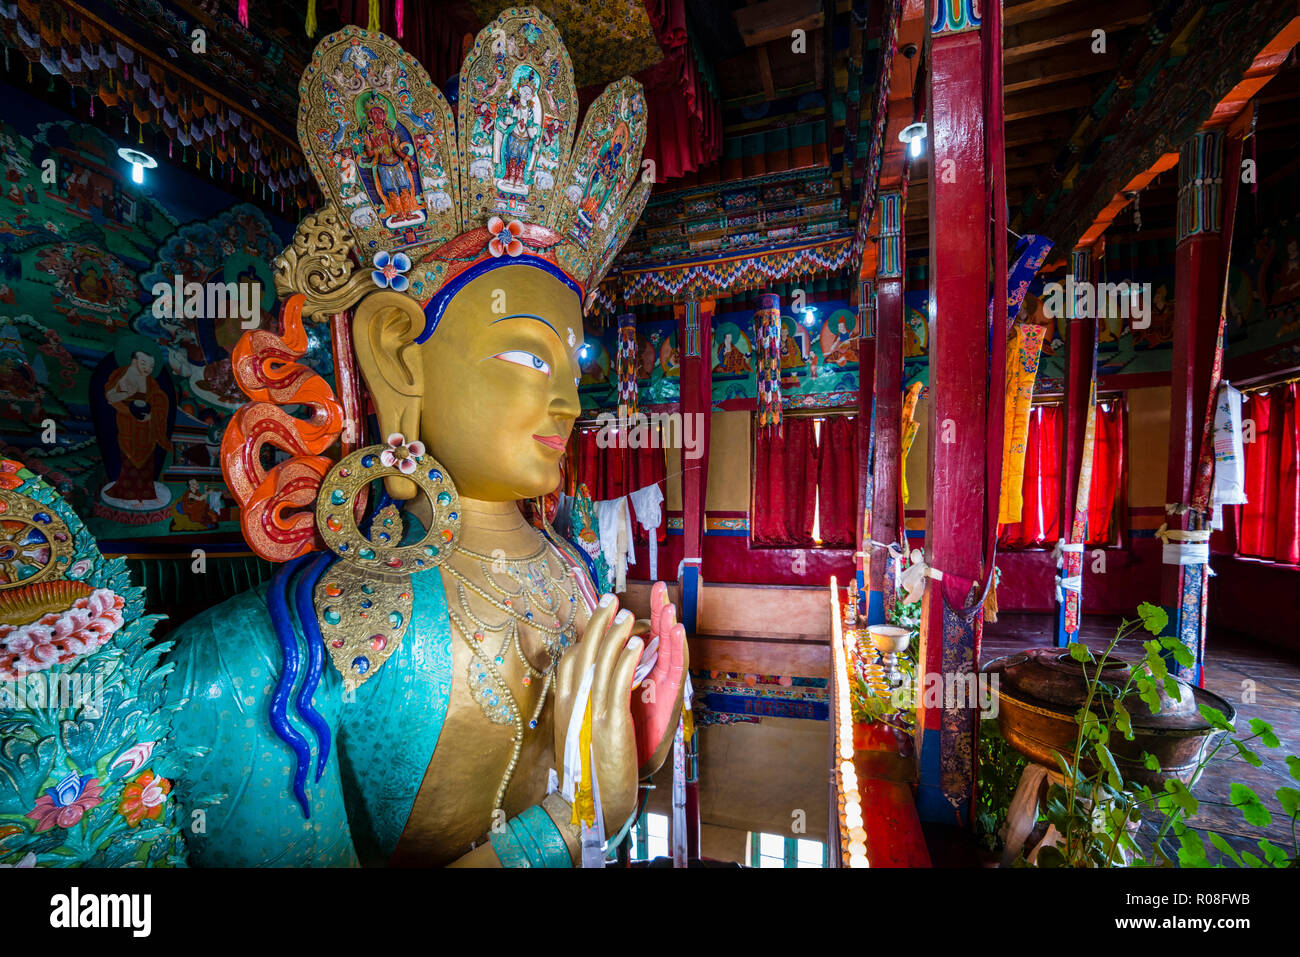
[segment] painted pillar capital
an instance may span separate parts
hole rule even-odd
[[[1069,278],[1075,288],[1080,284],[1085,284],[1091,282],[1092,251],[1091,247],[1077,247],[1071,251]],[[1067,319],[1075,321],[1085,317],[1078,314],[1077,297],[1072,288],[1067,295],[1066,310]]]
[[[903,269],[902,256],[902,195],[900,191],[885,191],[879,197],[880,224],[879,235],[877,240],[878,256],[877,279],[901,278]]]
[[[1222,129],[1200,130],[1183,143],[1179,156],[1179,186],[1177,216],[1177,239],[1179,243],[1194,236],[1219,233],[1221,229],[1220,197],[1222,190],[1224,133]]]
[[[930,26],[930,33],[936,36],[977,30],[981,27],[983,0],[932,0],[932,16]]]
[[[858,306],[861,334],[864,339],[871,339],[876,336],[877,320],[877,305],[875,283],[871,280],[860,280],[859,285]]]

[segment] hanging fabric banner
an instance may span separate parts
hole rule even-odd
[[[1016,259],[1008,271],[1007,299],[1008,327],[1013,331],[1007,345],[1006,378],[1006,402],[1004,410],[1003,463],[998,519],[999,525],[1020,522],[1023,504],[1022,491],[1029,415],[1045,330],[1044,326],[1016,323],[1017,318],[1030,287],[1053,245],[1048,238],[1031,234],[1020,238],[1016,248]]]
[[[911,384],[905,391],[901,417],[902,423],[901,460],[900,472],[902,503],[906,505],[910,499],[906,480],[906,461],[919,426],[914,419],[916,406],[923,388],[922,383],[918,381]]]
[[[639,407],[638,398],[638,386],[636,372],[636,348],[635,313],[626,313],[619,316],[619,323],[617,357],[617,383],[619,402],[620,418],[628,418],[636,415]]]
[[[1051,239],[1038,235],[1030,234],[1019,238],[1015,252],[1015,260],[1008,272],[1007,320],[1009,328],[1017,319],[1020,310],[1032,284],[1053,246]]]
[[[1221,385],[1215,415],[1213,444],[1215,461],[1213,477],[1213,502],[1215,506],[1246,504],[1244,448],[1241,413],[1242,393],[1225,381]]]
[[[1064,626],[1067,633],[1072,635],[1078,632],[1084,543],[1088,517],[1096,427],[1096,366],[1094,341],[1093,375],[1090,387],[1082,449],[1081,454],[1075,504],[1069,535],[1068,544],[1077,548],[1063,551],[1061,579],[1065,581],[1078,581],[1080,587],[1066,590],[1064,596]]]
[[[1046,326],[1017,323],[1007,345],[1007,396],[1003,450],[1003,470],[998,521],[1000,525],[1019,523],[1022,519],[1024,472],[1033,392]]]
[[[758,422],[760,428],[781,430],[782,406],[780,387],[780,318],[779,297],[775,294],[768,293],[758,296],[758,307],[754,314],[753,322],[754,332],[759,344],[760,352],[756,365]]]

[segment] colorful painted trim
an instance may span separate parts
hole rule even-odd
[[[1220,232],[1220,194],[1222,189],[1223,133],[1220,128],[1197,132],[1181,146],[1179,161],[1180,182],[1177,213],[1177,242],[1196,235]]]
[[[934,18],[931,24],[931,33],[935,35],[944,34],[952,34],[980,29],[981,21],[981,0],[934,0]]]
[[[902,254],[902,193],[898,191],[888,191],[880,194],[880,228],[877,242],[878,258],[877,279],[901,278],[903,269]]]
[[[701,357],[700,332],[700,323],[698,302],[692,299],[685,304],[685,358],[697,358]]]
[[[860,280],[859,285],[858,310],[863,339],[872,339],[876,337],[877,303],[874,282],[870,280]]]
[[[781,248],[686,262],[678,262],[647,268],[628,269],[622,273],[624,302],[630,306],[646,304],[671,305],[686,299],[701,299],[723,295],[732,295],[794,278],[831,274],[845,266],[851,259],[851,237],[842,236]]]

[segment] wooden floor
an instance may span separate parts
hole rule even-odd
[[[1212,762],[1193,791],[1203,804],[1192,824],[1221,833],[1236,849],[1261,854],[1256,842],[1263,837],[1294,855],[1296,835],[1279,808],[1274,794],[1280,786],[1300,787],[1285,764],[1287,755],[1300,755],[1300,655],[1237,635],[1212,634],[1206,644],[1205,687],[1234,704],[1238,710],[1238,737],[1248,736],[1252,717],[1268,721],[1280,740],[1280,748],[1268,749],[1256,742],[1250,744],[1263,759],[1263,765],[1256,769],[1237,757]],[[980,662],[1031,647],[1050,647],[1055,623],[1049,615],[1002,614],[996,624],[985,627]],[[1246,825],[1239,810],[1227,805],[1230,783],[1245,783],[1257,793],[1274,816],[1271,825],[1260,828]],[[1086,618],[1081,629],[1083,640],[1093,648],[1103,647],[1113,635],[1120,619]],[[1124,641],[1118,651],[1135,656],[1143,653],[1135,641]],[[1229,746],[1219,756],[1236,752]]]

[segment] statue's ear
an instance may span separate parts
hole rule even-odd
[[[415,340],[424,328],[425,316],[419,305],[409,296],[389,290],[380,290],[370,294],[358,305],[353,322],[354,344],[359,366],[379,420],[382,440],[396,431],[412,441],[420,436],[420,412],[424,390],[424,372]],[[413,497],[417,490],[413,482],[399,476],[385,479],[387,491],[394,499],[405,500]]]

